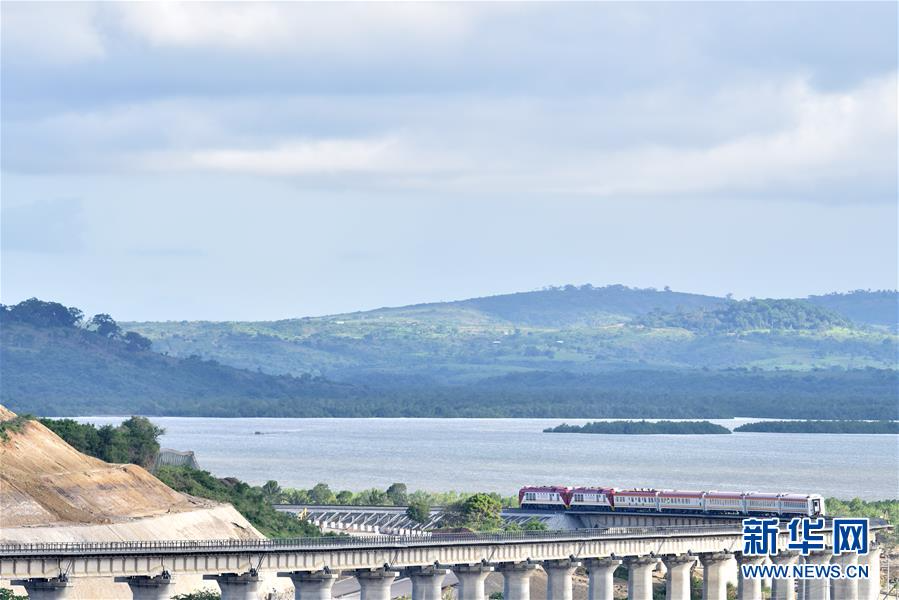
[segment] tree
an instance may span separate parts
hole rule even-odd
[[[406,515],[415,522],[423,524],[427,523],[430,518],[430,507],[429,503],[421,499],[414,499],[409,505],[406,511]]]
[[[55,433],[80,452],[93,456],[100,456],[101,452],[101,440],[97,428],[90,424],[82,424],[70,419],[45,419],[40,419],[41,423]]]
[[[344,505],[348,505],[352,504],[354,495],[352,491],[346,490],[341,490],[336,496],[336,500],[337,504]]]
[[[129,350],[142,351],[146,351],[150,349],[152,345],[152,340],[132,331],[130,331],[125,333],[123,338],[126,343]]]
[[[317,483],[310,491],[309,495],[312,503],[320,505],[335,504],[336,498],[334,494],[326,483]]]
[[[282,490],[277,481],[268,480],[261,488],[263,494],[266,502],[270,504],[279,502],[281,496]]]
[[[164,429],[158,427],[144,417],[133,416],[120,426],[126,440],[128,456],[128,461],[149,469],[154,464],[160,448],[157,438],[164,433]]]
[[[104,425],[97,430],[99,441],[99,458],[107,462],[116,463],[130,463],[128,445],[120,427],[114,427],[111,425]]]
[[[386,492],[375,488],[371,488],[358,493],[353,500],[353,505],[368,506],[383,506],[388,504],[389,500]]]
[[[109,338],[115,338],[119,337],[121,333],[121,329],[113,318],[109,314],[101,313],[93,316],[88,324],[98,335]]]
[[[15,321],[28,323],[37,327],[74,327],[83,319],[83,313],[75,307],[66,307],[59,303],[42,301],[36,298],[31,298],[10,307],[5,307],[3,314],[4,318],[9,318]]]
[[[398,506],[407,504],[408,500],[407,486],[403,483],[393,483],[386,491],[387,496],[393,505]]]
[[[477,530],[493,530],[501,528],[502,524],[501,514],[502,508],[500,499],[494,495],[482,493],[478,493],[468,497],[461,503],[461,515],[466,527]]]

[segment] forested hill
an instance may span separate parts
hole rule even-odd
[[[17,411],[46,415],[108,414],[162,414],[190,410],[195,406],[222,401],[247,401],[256,398],[290,400],[345,398],[351,386],[337,384],[308,376],[275,376],[241,370],[196,357],[180,358],[165,356],[150,350],[150,341],[137,333],[124,331],[109,315],[101,314],[86,320],[80,310],[55,303],[32,299],[11,307],[0,306],[0,402]]]
[[[421,305],[408,307],[412,309],[428,307],[451,306],[474,309],[485,315],[520,325],[552,327],[565,327],[581,325],[615,323],[654,311],[690,311],[717,307],[727,302],[724,298],[665,290],[631,288],[621,285],[597,287],[588,284],[580,287],[571,285],[543,290],[477,298],[440,304]]]
[[[838,313],[803,300],[754,300],[728,302],[709,309],[701,309],[689,312],[681,310],[675,313],[655,311],[638,319],[636,323],[651,327],[675,327],[708,334],[735,333],[754,331],[825,331],[835,328],[846,328],[851,326],[851,321]]]
[[[812,303],[821,306],[841,315],[857,323],[885,326],[896,332],[899,327],[899,292],[891,290],[868,291],[858,290],[844,294],[834,293],[817,296],[810,296],[806,299]]]
[[[342,381],[366,382],[387,377],[425,377],[447,383],[465,383],[491,376],[530,371],[562,371],[589,373],[625,368],[732,368],[789,369],[895,367],[897,336],[894,324],[883,323],[887,304],[899,301],[897,292],[858,292],[801,299],[749,300],[743,301],[663,290],[629,288],[618,285],[599,287],[584,285],[440,303],[422,304],[321,317],[308,317],[269,322],[171,322],[131,323],[128,327],[153,340],[154,349],[176,356],[200,355],[233,366],[275,374],[315,374]]]
[[[898,382],[896,370],[875,368],[790,370],[732,368],[713,370],[651,368],[635,361],[611,366],[603,357],[625,356],[626,347],[660,358],[679,356],[692,343],[715,358],[727,353],[802,352],[797,340],[806,339],[809,359],[821,360],[809,351],[828,351],[829,347],[806,331],[791,333],[778,349],[775,339],[783,334],[703,336],[682,330],[673,337],[646,326],[601,328],[544,329],[538,328],[450,332],[424,327],[418,322],[321,320],[329,329],[310,333],[302,342],[272,335],[242,334],[236,338],[225,335],[215,347],[229,351],[239,347],[262,365],[285,365],[291,359],[298,370],[323,365],[344,365],[332,370],[343,379],[316,375],[273,375],[234,368],[193,355],[179,358],[154,351],[158,343],[122,327],[104,313],[86,320],[80,310],[34,299],[9,307],[0,307],[0,401],[17,412],[47,415],[128,414],[226,416],[362,417],[383,416],[429,417],[688,418],[736,417],[896,419]],[[864,338],[843,338],[825,358],[874,359],[895,349],[895,342],[884,336],[875,348]],[[657,337],[662,341],[653,346],[644,341]],[[188,323],[182,335],[193,335]],[[228,324],[198,324],[226,328]]]

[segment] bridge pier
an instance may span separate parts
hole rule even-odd
[[[830,600],[830,581],[827,579],[808,579],[804,581],[805,596],[803,600]],[[811,552],[805,559],[807,564],[818,565],[826,565],[833,555],[830,550]]]
[[[12,580],[11,584],[15,586],[21,586],[25,588],[27,596],[30,600],[61,600],[67,597],[71,589],[71,585],[66,575],[62,575],[54,578],[33,578]]]
[[[771,600],[796,600],[795,580],[792,578],[773,578],[771,588]],[[777,555],[771,556],[772,563],[776,566],[784,565],[788,567],[794,564],[798,556],[795,552],[781,551]]]
[[[414,567],[406,570],[412,585],[411,600],[441,600],[442,596],[442,584],[449,570],[444,568],[439,568],[435,566],[429,566],[425,567]]]
[[[391,600],[390,596],[391,586],[393,582],[400,572],[384,567],[376,569],[370,570],[355,570],[354,574],[360,586],[360,600]]]
[[[614,600],[614,572],[623,561],[613,558],[591,558],[584,561],[585,566],[588,573],[588,600]]]
[[[573,559],[562,559],[560,560],[549,560],[542,563],[543,568],[547,574],[547,600],[573,600],[573,591],[572,576],[577,568],[581,565],[581,562]]]
[[[736,557],[738,564],[738,573],[737,596],[738,600],[762,600],[762,578],[744,578],[742,571],[742,565],[762,565],[765,561],[765,556],[748,556],[741,553],[737,553]]]
[[[133,600],[169,600],[168,586],[172,583],[172,576],[165,570],[159,575],[154,576],[144,575],[117,577],[113,579],[117,583],[127,583],[131,591]]]
[[[258,574],[253,568],[249,571],[244,573],[233,573],[209,574],[203,575],[203,580],[207,580],[216,581],[221,591],[221,600],[258,600],[258,592],[260,581]]]
[[[628,568],[628,600],[652,600],[653,591],[652,588],[652,574],[655,569],[659,559],[653,556],[636,556],[624,558],[624,563]]]
[[[530,600],[530,581],[536,570],[536,565],[528,562],[522,562],[518,563],[502,563],[497,566],[497,570],[504,576],[503,597],[504,600]]]
[[[289,577],[294,585],[294,596],[295,600],[331,600],[331,590],[338,577],[338,573],[334,573],[327,569],[313,572],[296,571],[290,572],[278,572],[277,577]]]
[[[830,582],[830,597],[834,599],[845,600],[859,600],[859,580],[855,578],[851,579],[832,579]],[[854,552],[849,553],[843,553],[831,559],[831,564],[838,565],[843,569],[844,574],[848,566],[857,566],[858,562],[858,555]]]
[[[859,600],[877,600],[880,594],[880,569],[881,547],[870,545],[868,553],[859,557],[859,563],[862,565],[867,565],[869,569],[869,577],[865,579],[859,579],[858,586]]]
[[[456,565],[452,567],[454,573],[458,580],[458,600],[485,600],[485,581],[490,572],[494,571],[494,567],[490,565],[481,563],[472,565]]]
[[[661,559],[666,568],[666,600],[690,600],[691,594],[691,572],[696,562],[696,558],[690,555],[667,555]]]
[[[732,558],[732,555],[726,552],[714,552],[710,553],[705,553],[700,555],[700,561],[703,566],[703,581],[702,600],[727,600],[727,580],[725,572],[725,567]]]

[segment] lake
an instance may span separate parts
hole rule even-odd
[[[163,447],[195,451],[201,467],[221,477],[230,475],[257,485],[274,478],[284,487],[309,487],[324,481],[334,489],[385,488],[394,482],[405,482],[411,490],[494,491],[512,495],[523,484],[600,485],[626,487],[812,492],[843,498],[883,499],[899,497],[899,435],[742,433],[729,435],[614,435],[541,433],[544,428],[561,424],[561,419],[330,419],[261,418],[247,419],[152,417],[153,421],[167,430],[161,441]],[[85,417],[77,420],[98,424],[119,423],[123,417]],[[760,419],[710,420],[729,428]],[[584,424],[585,419],[567,419],[568,424]]]

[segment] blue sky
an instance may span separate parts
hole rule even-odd
[[[34,295],[126,319],[272,319],[526,290],[562,283],[620,283],[745,297],[798,296],[835,290],[897,287],[897,3],[564,3],[560,4],[2,3],[2,302],[11,303]]]

